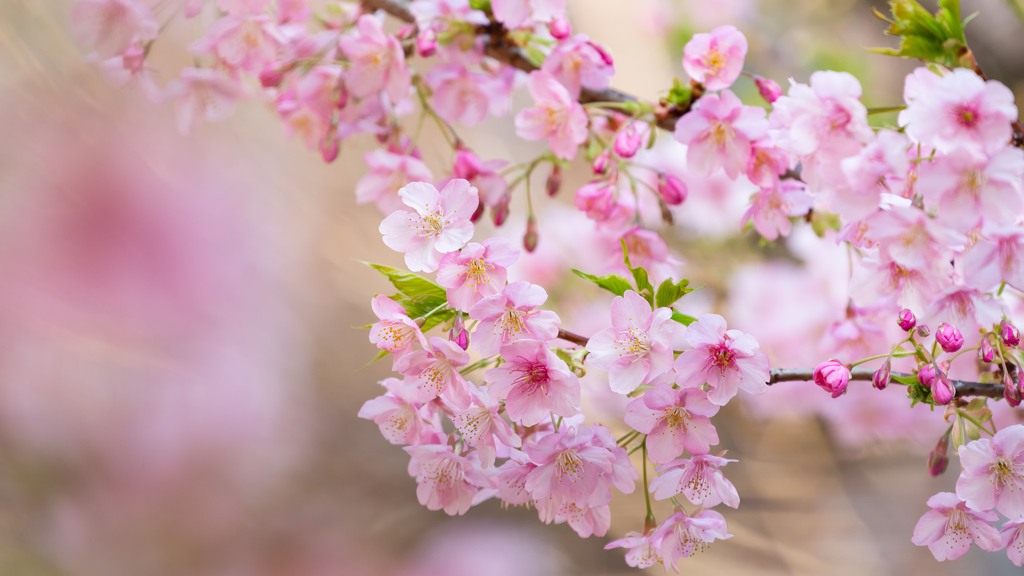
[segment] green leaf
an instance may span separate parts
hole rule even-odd
[[[668,307],[693,290],[692,288],[688,288],[689,283],[689,279],[683,279],[678,283],[674,283],[672,279],[665,279],[658,288],[655,297],[656,307]]]
[[[627,397],[633,398],[641,396],[646,390],[653,387],[652,385],[641,385],[631,392],[627,394]]]
[[[951,68],[960,65],[960,59],[968,49],[958,0],[939,0],[937,12],[933,15],[915,0],[890,0],[891,20],[876,11],[876,16],[891,24],[886,34],[900,37],[900,44],[898,48],[875,48],[870,50],[877,53],[910,58],[917,58]]]
[[[491,0],[469,0],[469,4],[472,9],[479,10],[483,11],[487,13],[491,13]]]
[[[616,274],[611,274],[603,276],[597,276],[589,274],[576,269],[571,269],[573,273],[580,277],[593,282],[602,288],[609,291],[618,296],[622,296],[626,291],[634,289],[626,278]]]
[[[638,294],[644,297],[653,307],[654,303],[655,290],[649,279],[647,271],[642,267],[633,267],[629,259],[627,246],[625,238],[620,239],[625,265],[631,272],[634,278],[636,285]]]
[[[378,353],[374,358],[365,364],[357,370],[357,372],[362,370],[366,368],[382,358],[388,354],[388,351],[381,349]]]
[[[900,383],[904,385],[913,386],[919,383],[919,381],[917,377],[913,375],[903,376],[892,374],[891,376],[893,380]]]
[[[535,66],[539,68],[543,63],[546,57],[545,53],[536,46],[531,44],[526,46],[524,49],[525,54],[528,60]]]
[[[683,314],[673,310],[672,319],[675,321],[687,326],[696,321],[696,318]]]
[[[692,87],[687,83],[682,82],[678,77],[673,79],[673,85],[668,94],[665,100],[668,104],[674,105],[680,108],[685,108],[690,105],[692,98]]]
[[[837,231],[841,229],[841,222],[839,216],[835,214],[814,209],[811,213],[811,219],[812,229],[818,237],[823,237],[826,231],[830,229]]]
[[[971,400],[964,409],[965,411],[970,412],[976,412],[980,410],[986,406],[987,399],[983,397],[976,397]]]
[[[403,294],[410,297],[435,297],[444,300],[446,299],[446,291],[440,286],[414,273],[377,264],[365,262],[364,263],[380,272]]]

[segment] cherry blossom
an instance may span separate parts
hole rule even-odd
[[[635,399],[627,406],[624,421],[634,429],[647,435],[646,442],[651,461],[657,463],[666,463],[682,454],[684,449],[692,454],[707,454],[711,445],[719,443],[718,433],[708,418],[717,414],[719,407],[709,401],[705,392],[698,389],[673,389],[670,385],[662,384],[649,389],[640,397]]]
[[[731,462],[737,461],[707,454],[697,453],[689,459],[674,460],[657,468],[656,471],[659,475],[651,481],[650,488],[656,500],[664,500],[681,493],[692,503],[710,508],[721,503],[736,509],[741,501],[734,486],[724,475],[720,468]]]
[[[204,37],[192,44],[189,49],[195,54],[213,54],[228,67],[240,69],[255,73],[260,71],[274,60],[278,50],[285,43],[285,38],[279,31],[270,16],[264,14],[242,17],[228,15],[219,19],[209,26]]]
[[[480,470],[477,452],[472,452],[467,456],[456,455],[450,445],[407,446],[404,450],[410,454],[409,474],[417,479],[417,495],[419,502],[430,510],[444,510],[447,515],[463,515],[468,511],[479,488],[490,488],[493,482]]]
[[[429,182],[433,180],[433,174],[423,161],[417,157],[380,149],[367,153],[364,157],[364,161],[371,171],[361,178],[356,185],[355,191],[357,203],[375,202],[382,213],[390,214],[397,210],[408,208],[397,192],[412,182]]]
[[[498,353],[501,346],[525,339],[530,340],[547,341],[557,337],[560,320],[554,312],[536,309],[547,300],[547,293],[539,286],[520,281],[511,283],[504,287],[501,294],[485,298],[470,309],[470,317],[481,322],[473,333],[473,345],[482,355],[489,356]]]
[[[604,180],[596,180],[581,187],[575,192],[574,203],[575,207],[586,214],[588,218],[597,221],[604,221],[610,218],[614,209],[616,200],[616,187],[611,183]]]
[[[368,14],[359,17],[356,34],[344,35],[338,40],[341,50],[350,58],[351,64],[348,70],[349,80],[348,84],[355,95],[359,97],[366,97],[381,91],[385,92],[392,102],[398,102],[407,96],[410,88],[411,77],[401,45],[396,38],[385,33],[380,19]]]
[[[741,389],[752,394],[762,394],[768,390],[769,364],[766,354],[758,349],[758,344],[754,337],[736,330],[727,330],[726,320],[721,316],[714,314],[703,314],[686,329],[685,340],[693,348],[684,352],[675,360],[676,382],[683,388],[699,388],[706,383],[710,386],[708,398],[714,405],[723,406]]]
[[[751,142],[751,154],[746,169],[746,175],[752,183],[763,188],[774,186],[782,175],[794,166],[795,162],[793,156],[779,147],[768,137]]]
[[[689,169],[703,175],[708,175],[718,168],[723,168],[726,174],[733,179],[746,170],[752,152],[751,143],[765,135],[768,127],[764,108],[746,106],[728,89],[720,94],[706,94],[695,103],[692,110],[676,123],[674,135],[676,140],[687,145],[687,164]]]
[[[956,485],[957,496],[965,501],[969,507],[978,510],[989,510],[994,508],[1007,517],[1012,519],[1024,516],[1024,425],[1015,425],[998,431],[994,437],[976,440],[960,447],[959,454],[964,469]]]
[[[813,377],[815,384],[831,394],[833,398],[837,398],[845,393],[851,376],[849,368],[837,360],[831,359],[818,365],[813,372]]]
[[[612,472],[613,454],[607,450],[590,444],[595,432],[589,427],[583,425],[558,433],[553,433],[533,442],[528,442],[524,447],[524,451],[537,466],[526,478],[526,489],[532,493],[535,499],[542,499],[553,496],[565,502],[584,506],[599,487],[601,475]]]
[[[427,342],[416,322],[409,317],[403,307],[390,298],[379,294],[371,302],[373,313],[381,320],[370,327],[369,340],[379,348],[393,354],[396,360],[412,351],[413,343],[418,342],[426,349]]]
[[[609,382],[612,390],[621,394],[628,394],[644,383],[650,383],[671,370],[673,356],[671,342],[675,324],[671,321],[671,311],[664,307],[653,311],[650,304],[632,289],[614,299],[611,306],[612,327],[595,334],[589,341],[586,347],[589,354],[586,360],[594,366],[609,372]]]
[[[594,43],[584,34],[579,34],[558,43],[544,61],[540,69],[551,75],[565,87],[572,98],[578,99],[582,88],[593,90],[603,90],[609,87],[611,78],[615,73],[613,61],[605,49]]]
[[[524,505],[532,501],[534,496],[526,489],[526,477],[537,467],[523,451],[512,449],[508,460],[499,467],[493,477],[497,485],[497,495],[504,503],[515,506]]]
[[[606,269],[628,275],[629,271],[625,266],[622,256],[622,242],[624,241],[633,266],[641,266],[648,271],[651,282],[656,285],[663,281],[672,277],[678,277],[682,262],[670,252],[666,243],[655,231],[642,228],[641,226],[633,226],[624,231],[621,235],[609,239],[608,252],[608,261]]]
[[[877,212],[870,220],[870,235],[878,243],[883,254],[897,264],[908,269],[922,270],[931,266],[937,261],[948,260],[949,246],[955,246],[963,243],[965,239],[929,217],[922,211],[907,207]]]
[[[372,420],[378,425],[383,436],[392,444],[419,444],[424,433],[424,422],[419,412],[419,404],[416,399],[415,391],[404,382],[396,378],[389,378],[380,383],[388,390],[385,394],[364,403],[358,413],[358,417]]]
[[[411,183],[399,190],[399,195],[407,206],[412,207],[414,211],[398,210],[383,220],[379,228],[385,244],[393,250],[405,253],[406,263],[410,270],[430,272],[436,271],[444,254],[461,249],[473,235],[474,228],[469,219],[478,206],[477,190],[464,180],[452,180],[439,192],[430,183],[418,182]]]
[[[617,548],[628,548],[625,559],[628,566],[644,569],[657,564],[663,564],[660,540],[653,539],[653,534],[643,535],[636,532],[628,532],[624,538],[612,541],[605,546],[606,550]]]
[[[970,147],[955,148],[947,155],[940,155],[934,161],[922,164],[919,170],[918,186],[930,206],[937,206],[939,218],[958,232],[968,232],[983,222],[995,225],[1012,224],[1022,207],[1020,183],[1024,173],[1024,150],[1012,147],[1003,147],[989,156]]]
[[[530,72],[527,86],[536,106],[521,111],[515,118],[516,134],[526,140],[537,140],[548,139],[551,150],[558,158],[569,160],[574,158],[578,147],[587,137],[588,118],[583,108],[551,74],[541,71]]]
[[[472,404],[468,409],[455,413],[451,419],[467,444],[476,449],[483,467],[488,468],[493,467],[497,453],[496,439],[505,447],[518,448],[522,445],[521,440],[501,417],[499,411],[501,407],[496,398],[483,388],[471,388]]]
[[[105,59],[114,57],[127,51],[135,40],[146,41],[156,38],[158,31],[158,24],[149,6],[141,0],[77,0],[71,10],[71,30],[77,41],[94,49],[99,57]]]
[[[471,243],[458,252],[450,252],[443,257],[438,266],[437,283],[447,289],[448,302],[457,310],[467,312],[482,299],[499,294],[505,288],[507,269],[519,258],[519,251],[508,240],[501,238],[489,238],[481,244]]]
[[[965,253],[963,260],[965,281],[971,285],[983,290],[991,289],[1003,281],[1019,290],[1024,290],[1024,227],[985,228],[981,239]]]
[[[427,81],[434,91],[434,109],[440,117],[449,122],[460,122],[468,126],[474,126],[483,122],[487,115],[500,116],[508,112],[511,105],[510,88],[501,78],[478,72],[473,72],[459,64],[438,65],[431,69],[427,76]]]
[[[792,180],[783,180],[770,187],[763,188],[757,193],[751,197],[751,206],[743,216],[743,223],[752,222],[755,229],[767,240],[775,240],[780,236],[788,236],[792,228],[790,218],[807,214],[814,204],[814,199],[806,191],[806,187],[803,182]]]
[[[725,25],[714,29],[711,33],[702,33],[694,34],[684,47],[683,68],[693,80],[704,84],[707,89],[713,91],[723,90],[731,86],[741,74],[748,47],[746,37],[733,26]]]
[[[556,17],[565,13],[566,5],[565,0],[491,0],[491,6],[495,18],[509,29],[527,27],[535,23],[550,22]]]
[[[459,150],[456,154],[452,170],[454,178],[465,179],[478,189],[481,202],[487,206],[495,206],[506,193],[508,186],[507,182],[497,171],[507,166],[507,161],[499,160],[483,161],[471,151],[465,150]],[[441,186],[447,183],[442,182]]]
[[[407,377],[407,383],[417,389],[417,401],[426,402],[440,396],[446,398],[456,409],[465,410],[469,408],[472,399],[468,384],[456,367],[467,365],[470,355],[454,342],[433,336],[429,341],[430,349],[412,352],[395,361],[394,369]]]
[[[581,506],[571,502],[563,501],[558,508],[553,520],[557,523],[565,522],[582,538],[593,536],[603,537],[610,527],[611,521],[610,509],[607,505],[595,506]],[[547,520],[542,517],[542,521]]]
[[[1001,548],[1006,548],[1009,559],[1018,567],[1024,565],[1024,518],[1009,521],[1004,524],[1002,529],[999,533],[1001,540]]]
[[[728,533],[725,521],[721,514],[712,510],[702,509],[692,516],[688,516],[684,511],[676,512],[665,520],[652,535],[651,540],[661,540],[661,550],[666,569],[671,566],[679,573],[676,564],[680,558],[687,558],[696,551],[703,551],[715,540],[731,539],[732,535]]]
[[[898,195],[903,192],[904,182],[910,169],[910,162],[907,152],[909,144],[905,136],[892,130],[881,130],[873,141],[865,146],[857,155],[848,157],[842,160],[841,165],[848,187],[838,187],[829,198],[831,208],[840,214],[847,221],[859,220],[878,210],[883,194]]]
[[[978,511],[969,507],[953,493],[941,492],[928,499],[927,504],[932,508],[921,517],[914,529],[912,542],[919,546],[927,546],[938,561],[955,560],[967,552],[972,542],[976,543],[982,550],[993,551],[998,549],[1001,543],[998,531],[989,523],[998,520],[998,515],[993,512]]]
[[[176,100],[176,114],[178,130],[183,134],[190,134],[199,118],[213,122],[222,120],[228,117],[234,109],[235,102],[242,96],[242,90],[238,83],[213,70],[194,68],[186,68],[181,71],[179,78],[168,84],[165,95]]]
[[[533,340],[520,340],[501,346],[501,355],[507,361],[500,366],[489,370],[485,373],[485,378],[491,385],[490,392],[496,397],[504,399],[509,418],[526,426],[533,426],[550,418],[552,414],[556,416],[571,417],[577,413],[580,402],[580,385],[578,379],[544,342]]]

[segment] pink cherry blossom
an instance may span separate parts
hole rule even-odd
[[[610,218],[615,206],[616,196],[616,187],[611,182],[604,180],[597,180],[580,187],[576,192],[574,198],[574,206],[586,214],[588,218],[600,222]]]
[[[556,17],[564,15],[566,8],[566,0],[492,0],[491,5],[494,17],[509,29],[527,27],[536,23],[544,23],[552,21]]]
[[[714,314],[703,314],[685,330],[685,340],[693,348],[684,352],[675,360],[676,381],[682,388],[700,388],[705,382],[711,386],[707,397],[714,405],[723,406],[741,389],[752,394],[762,394],[768,390],[769,364],[767,356],[761,351],[754,337],[736,330],[727,330],[726,320],[721,316]]]
[[[591,426],[594,432],[591,442],[594,446],[605,449],[611,452],[614,458],[611,472],[603,474],[600,478],[598,487],[589,501],[589,506],[600,506],[610,503],[613,498],[611,487],[615,487],[624,494],[631,494],[635,489],[635,484],[639,477],[639,473],[633,465],[625,448],[619,446],[608,428],[598,425]]]
[[[286,90],[277,99],[276,111],[281,115],[286,131],[289,135],[299,134],[310,149],[315,149],[327,135],[331,127],[331,121],[338,106],[342,91],[342,66],[315,66],[301,77],[295,84],[293,89]]]
[[[468,0],[419,0],[410,4],[409,9],[414,16],[417,24],[421,29],[438,26],[440,21],[455,21],[466,22],[477,25],[488,25],[488,18],[482,11],[472,9]]]
[[[651,461],[655,463],[666,463],[679,456],[686,450],[693,454],[707,454],[711,445],[719,443],[718,433],[708,418],[718,413],[719,407],[708,401],[707,395],[703,390],[687,389],[673,389],[670,385],[662,384],[649,389],[640,397],[635,399],[627,406],[624,421],[634,429],[647,435],[647,447]]]
[[[526,490],[526,477],[537,467],[523,451],[512,449],[510,453],[510,458],[499,467],[493,477],[497,485],[497,495],[504,503],[514,506],[525,505],[533,500],[532,494]]]
[[[339,40],[340,49],[349,57],[351,65],[348,69],[348,86],[356,97],[366,97],[381,91],[385,92],[393,103],[405,99],[410,89],[411,77],[401,45],[397,39],[384,31],[381,20],[371,15],[365,14],[358,19],[356,33],[342,36]]]
[[[809,86],[792,80],[788,94],[779,98],[774,104],[770,119],[773,138],[784,148],[799,156],[808,156],[822,150],[829,152],[838,152],[853,149],[855,154],[861,144],[869,142],[874,135],[866,120],[867,110],[860,101],[862,91],[859,81],[847,72],[819,71],[811,74]]]
[[[1020,518],[1015,520],[1011,520],[1005,523],[999,534],[1001,539],[1001,548],[1005,548],[1009,559],[1018,567],[1024,565],[1024,518]]]
[[[925,310],[939,292],[949,286],[953,268],[948,260],[934,260],[922,269],[913,269],[905,267],[889,259],[864,258],[854,269],[850,284],[850,296],[858,305],[867,306],[886,299],[894,299],[896,305],[910,309]]]
[[[661,541],[653,538],[653,533],[645,535],[635,532],[628,532],[624,538],[612,541],[605,546],[606,550],[617,548],[628,548],[625,558],[627,564],[631,567],[644,569],[657,564],[664,564],[660,549]]]
[[[196,54],[213,54],[230,69],[241,69],[253,73],[257,73],[273,62],[280,47],[285,43],[285,39],[270,16],[265,13],[242,17],[228,15],[217,20],[208,27],[205,36],[192,44],[189,50]]]
[[[813,375],[813,379],[816,385],[831,394],[832,398],[837,398],[845,393],[847,389],[851,375],[849,368],[837,360],[831,359],[819,364],[814,370]]]
[[[526,140],[537,140],[548,139],[551,150],[558,158],[570,160],[575,157],[578,146],[587,139],[588,116],[583,108],[558,81],[555,77],[546,72],[538,70],[530,73],[528,80],[528,89],[535,103],[534,107],[522,110],[515,118],[516,134]]]
[[[365,154],[364,161],[371,170],[357,182],[355,190],[357,203],[375,202],[382,213],[390,214],[397,210],[408,208],[398,195],[398,191],[413,182],[433,182],[433,174],[422,160],[414,156],[398,154],[387,150],[379,149]]]
[[[496,454],[496,440],[506,447],[515,448],[521,447],[521,440],[501,417],[499,411],[501,407],[497,400],[486,389],[474,388],[470,390],[473,397],[472,405],[464,411],[456,412],[452,417],[453,422],[467,444],[477,450],[482,466],[487,469],[494,465]]]
[[[417,324],[407,314],[405,309],[393,300],[383,295],[378,295],[371,302],[373,313],[381,320],[370,327],[369,340],[379,348],[393,354],[395,360],[412,351],[413,343],[418,341],[425,349],[428,345],[426,340]]]
[[[450,445],[422,445],[405,447],[405,451],[410,454],[409,474],[417,479],[417,495],[419,502],[430,510],[443,510],[449,515],[464,515],[471,506],[479,488],[489,488],[492,484],[491,480],[481,471],[476,451],[465,457],[456,454]]]
[[[989,510],[994,508],[1005,516],[1012,519],[1024,516],[1024,426],[1018,424],[999,430],[994,437],[976,440],[960,447],[959,453],[963,469],[956,485],[957,496],[965,501],[968,507],[978,510]]]
[[[965,243],[966,239],[931,218],[924,212],[914,208],[906,207],[880,211],[870,218],[870,237],[879,244],[880,252],[897,264],[907,269],[922,270],[932,266],[937,261],[949,261],[949,247]]]
[[[507,166],[508,162],[501,160],[492,160],[484,162],[470,150],[459,150],[456,155],[453,167],[453,177],[467,180],[478,189],[481,202],[487,206],[493,206],[499,202],[505,194],[508,188],[508,184],[498,171]]]
[[[549,524],[552,520],[557,524],[566,523],[582,538],[587,538],[594,535],[602,538],[610,527],[611,519],[610,508],[606,505],[595,506],[579,505],[571,502],[563,501],[555,508],[553,499],[548,498],[544,505],[537,506],[541,521]]]
[[[908,100],[908,107],[900,116],[900,124],[906,127],[906,133],[914,140],[943,152],[949,152],[967,142],[983,152],[1001,147],[1009,141],[1011,134],[1010,122],[1016,120],[1017,114],[1013,93],[1004,85],[994,80],[985,81],[969,68],[957,68],[930,82],[930,89],[920,91],[915,98]]]
[[[672,312],[667,308],[659,308],[653,311],[650,304],[634,291],[630,290],[614,299],[611,306],[612,327],[597,333],[589,341],[586,348],[589,353],[587,362],[609,373],[609,383],[612,390],[621,394],[628,394],[642,384],[651,382],[672,369],[673,352],[671,342],[675,324],[671,319]]]
[[[590,41],[586,34],[578,34],[558,43],[542,63],[541,70],[551,75],[565,87],[572,98],[578,99],[582,88],[593,90],[603,90],[609,88],[611,77],[615,74],[614,63],[604,48]]]
[[[213,70],[196,68],[185,68],[181,70],[179,78],[171,82],[166,88],[166,96],[176,99],[176,109],[177,127],[182,134],[190,134],[199,118],[209,121],[219,121],[228,117],[233,110],[235,102],[242,96],[242,89],[237,81],[228,78]]]
[[[398,210],[383,220],[379,228],[385,244],[393,250],[405,253],[405,261],[410,270],[430,272],[436,271],[444,254],[461,249],[473,235],[474,228],[469,219],[476,210],[478,203],[477,190],[464,180],[452,180],[439,192],[431,184],[423,182],[410,183],[398,191],[405,204],[412,207],[415,211]]]
[[[385,394],[364,403],[358,413],[358,417],[372,420],[378,425],[383,436],[392,444],[419,444],[424,431],[424,421],[419,412],[419,403],[415,400],[416,392],[404,382],[396,378],[389,378],[380,383],[388,390]]]
[[[941,492],[928,499],[927,504],[932,508],[921,517],[914,529],[912,541],[916,546],[927,546],[937,561],[956,560],[965,554],[973,541],[982,549],[990,552],[998,549],[1001,541],[998,531],[989,523],[998,520],[998,515],[994,512],[974,510],[970,508],[954,494],[949,492]]]
[[[109,78],[118,86],[138,88],[148,100],[154,103],[160,103],[164,97],[163,91],[154,78],[153,69],[146,64],[144,49],[137,41],[122,54],[103,61],[102,65]]]
[[[939,155],[934,161],[923,163],[919,168],[917,185],[929,207],[938,206],[937,217],[958,232],[968,232],[983,222],[994,225],[1007,225],[1013,223],[1024,205],[1021,198],[1021,180],[1024,175],[1024,150],[1010,146],[1005,146],[988,155],[969,147],[954,147],[948,155]]]
[[[504,399],[510,420],[526,426],[534,426],[552,416],[571,417],[577,413],[580,403],[580,385],[577,377],[559,357],[543,342],[532,340],[521,340],[501,346],[501,354],[505,361],[501,366],[488,370],[485,374],[486,381],[491,384],[490,392],[496,397]]]
[[[909,143],[904,135],[891,130],[881,130],[873,141],[863,148],[858,155],[843,159],[841,165],[848,187],[841,187],[830,197],[830,208],[841,215],[847,221],[859,220],[878,210],[883,193],[898,194],[902,191],[910,166],[907,151]]]
[[[765,110],[758,107],[746,106],[728,89],[720,94],[706,94],[697,101],[692,110],[677,121],[674,134],[677,141],[687,145],[687,165],[689,169],[703,175],[708,175],[718,168],[723,168],[730,179],[734,179],[746,170],[752,152],[751,143],[765,135],[768,128]]]
[[[408,377],[406,383],[417,390],[416,400],[420,402],[427,402],[439,396],[446,398],[456,409],[463,410],[468,409],[472,400],[469,385],[456,368],[469,363],[469,354],[454,342],[433,336],[429,341],[430,349],[412,352],[395,361],[394,370]]]
[[[473,72],[458,63],[434,66],[427,74],[426,78],[434,93],[434,108],[440,117],[449,122],[460,122],[468,126],[474,126],[483,122],[488,114],[499,116],[506,114],[511,107],[510,88],[501,78],[478,72]]]
[[[661,540],[661,552],[665,563],[666,573],[670,565],[679,573],[676,564],[680,558],[686,558],[690,556],[696,551],[703,551],[715,540],[721,540],[730,538],[734,535],[728,533],[724,517],[716,511],[700,509],[694,516],[688,516],[682,511],[676,512],[665,520],[652,535],[652,540]]]
[[[580,425],[560,433],[553,433],[525,445],[524,450],[537,467],[527,475],[525,488],[532,493],[535,499],[543,499],[551,496],[565,502],[584,506],[601,484],[601,476],[611,472],[614,456],[609,450],[590,444],[595,432],[589,427]]]
[[[963,260],[965,281],[982,290],[989,290],[1003,281],[1017,289],[1024,291],[1024,227],[1014,226],[1015,227],[986,228],[980,240],[965,253]]]
[[[748,46],[745,36],[733,26],[725,25],[714,29],[711,33],[702,33],[694,34],[684,47],[683,67],[688,75],[694,80],[704,84],[707,90],[716,91],[730,87],[741,74]]]
[[[128,50],[134,40],[147,41],[156,38],[159,26],[149,6],[141,0],[77,0],[71,10],[70,23],[72,33],[77,41],[94,49],[100,58],[106,59],[114,57]]]
[[[547,300],[547,294],[542,287],[521,281],[508,284],[500,294],[485,298],[470,309],[470,317],[480,323],[473,333],[472,341],[475,348],[484,356],[496,355],[502,346],[521,340],[549,341],[557,336],[560,323],[558,316],[552,311],[536,309]]]
[[[795,161],[792,155],[779,147],[768,137],[751,142],[751,156],[746,168],[746,175],[752,183],[763,188],[772,186],[778,181],[779,177],[795,166]]]
[[[656,471],[659,475],[651,481],[650,488],[656,500],[664,500],[681,493],[692,503],[709,508],[721,503],[736,509],[741,501],[734,486],[724,475],[720,468],[731,462],[738,461],[705,454],[695,454],[691,459],[675,460],[658,467]]]
[[[1004,315],[999,301],[977,289],[957,284],[950,287],[934,296],[925,316],[926,320],[934,326],[944,322],[949,323],[962,327],[965,331],[972,332],[997,322]]]
[[[814,200],[806,191],[806,185],[802,182],[795,180],[783,180],[761,190],[751,197],[751,206],[743,216],[743,225],[751,221],[758,233],[768,240],[775,240],[780,236],[787,237],[792,229],[790,217],[802,216],[807,214],[813,206]]]
[[[443,257],[438,266],[437,283],[447,289],[448,302],[457,310],[467,312],[482,299],[499,294],[505,288],[507,269],[519,258],[519,251],[505,238],[489,238],[481,244],[471,243],[458,252],[450,252]]]

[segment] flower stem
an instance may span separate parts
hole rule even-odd
[[[652,520],[654,519],[650,501],[650,497],[648,485],[647,466],[647,461],[648,457],[646,445],[646,435],[641,445],[643,452],[642,451],[643,467],[643,478],[646,509],[647,514],[645,518]]]

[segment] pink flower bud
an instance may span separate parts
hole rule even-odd
[[[916,318],[912,311],[908,309],[904,309],[899,312],[897,319],[897,322],[901,329],[908,332],[914,328],[916,324]]]
[[[453,176],[457,178],[472,181],[480,175],[482,171],[482,164],[478,156],[472,152],[467,150],[459,150],[456,154],[455,160],[453,166]]]
[[[603,174],[608,167],[610,160],[610,153],[608,150],[604,150],[594,158],[591,164],[592,171],[597,175]]]
[[[889,383],[891,374],[891,367],[890,362],[887,361],[884,365],[874,372],[872,380],[873,380],[873,386],[879,390],[884,390]]]
[[[834,399],[845,393],[851,375],[849,369],[843,364],[836,359],[831,359],[818,365],[815,369],[813,375],[814,382],[820,387],[830,393]]]
[[[145,49],[139,44],[134,42],[122,55],[122,64],[125,70],[136,71],[141,70],[143,66],[145,58]]]
[[[340,148],[340,140],[335,133],[330,133],[320,140],[319,148],[322,158],[325,163],[331,163],[337,158]]]
[[[436,53],[438,42],[436,31],[432,28],[425,28],[418,34],[415,42],[417,53],[420,57],[430,57]]]
[[[672,175],[663,173],[659,175],[658,190],[665,202],[670,205],[678,205],[683,203],[686,199],[688,195],[688,189],[684,182],[678,178]]]
[[[949,462],[948,453],[951,428],[940,439],[933,450],[930,453],[927,462],[929,473],[934,477],[942,474],[947,468]]]
[[[784,94],[780,86],[774,81],[770,79],[758,76],[755,76],[755,83],[762,98],[771,105],[773,103]]]
[[[1004,398],[1010,406],[1016,408],[1021,404],[1022,396],[1020,388],[1009,375],[1004,375],[1003,379],[1004,389]]]
[[[935,368],[933,364],[928,364],[928,365],[921,367],[918,373],[918,381],[924,386],[931,388],[936,376]]]
[[[406,38],[413,33],[415,29],[415,25],[409,23],[401,26],[396,33],[396,37],[402,39]]]
[[[546,191],[549,197],[554,197],[560,189],[562,182],[561,168],[559,164],[554,164],[553,168],[546,181],[545,188],[546,186]]]
[[[349,94],[346,85],[342,84],[341,85],[338,92],[337,100],[335,104],[336,108],[340,110],[345,108],[347,103]]]
[[[943,350],[949,353],[956,352],[961,349],[964,343],[964,339],[959,329],[952,325],[947,323],[942,323],[938,328],[936,335],[936,339]]]
[[[1017,347],[1020,343],[1020,334],[1018,328],[1007,320],[1003,320],[1000,326],[1000,335],[1004,344],[1009,347]]]
[[[978,352],[979,361],[987,363],[990,363],[994,361],[996,354],[995,348],[992,346],[987,337],[981,342]]]
[[[506,221],[510,211],[509,207],[510,199],[510,195],[506,192],[495,204],[491,206],[491,212],[493,224],[497,227],[499,227]]]
[[[568,21],[564,16],[556,16],[548,26],[549,31],[552,37],[557,40],[564,40],[570,37],[572,33],[571,26]]]
[[[538,241],[538,233],[535,219],[534,219],[532,215],[528,218],[527,225],[527,229],[523,241],[524,248],[529,252],[532,252],[536,249]]]
[[[285,74],[284,70],[272,65],[263,69],[258,75],[261,85],[265,88],[277,87],[282,81]]]
[[[942,405],[946,405],[950,403],[955,395],[956,391],[952,383],[946,375],[940,373],[933,380],[931,389],[933,398],[936,404]]]
[[[477,208],[473,214],[470,218],[470,221],[475,223],[483,216],[486,206],[483,202],[478,202]]]
[[[614,142],[614,153],[621,158],[631,158],[638,152],[643,142],[642,136],[636,127],[634,123],[631,122],[618,133]]]
[[[931,332],[929,326],[922,324],[916,328],[916,334],[920,337],[925,338],[929,336]]]
[[[602,59],[604,63],[608,66],[614,66],[614,61],[612,57],[605,47],[599,44],[592,42],[588,43],[598,52]]]

